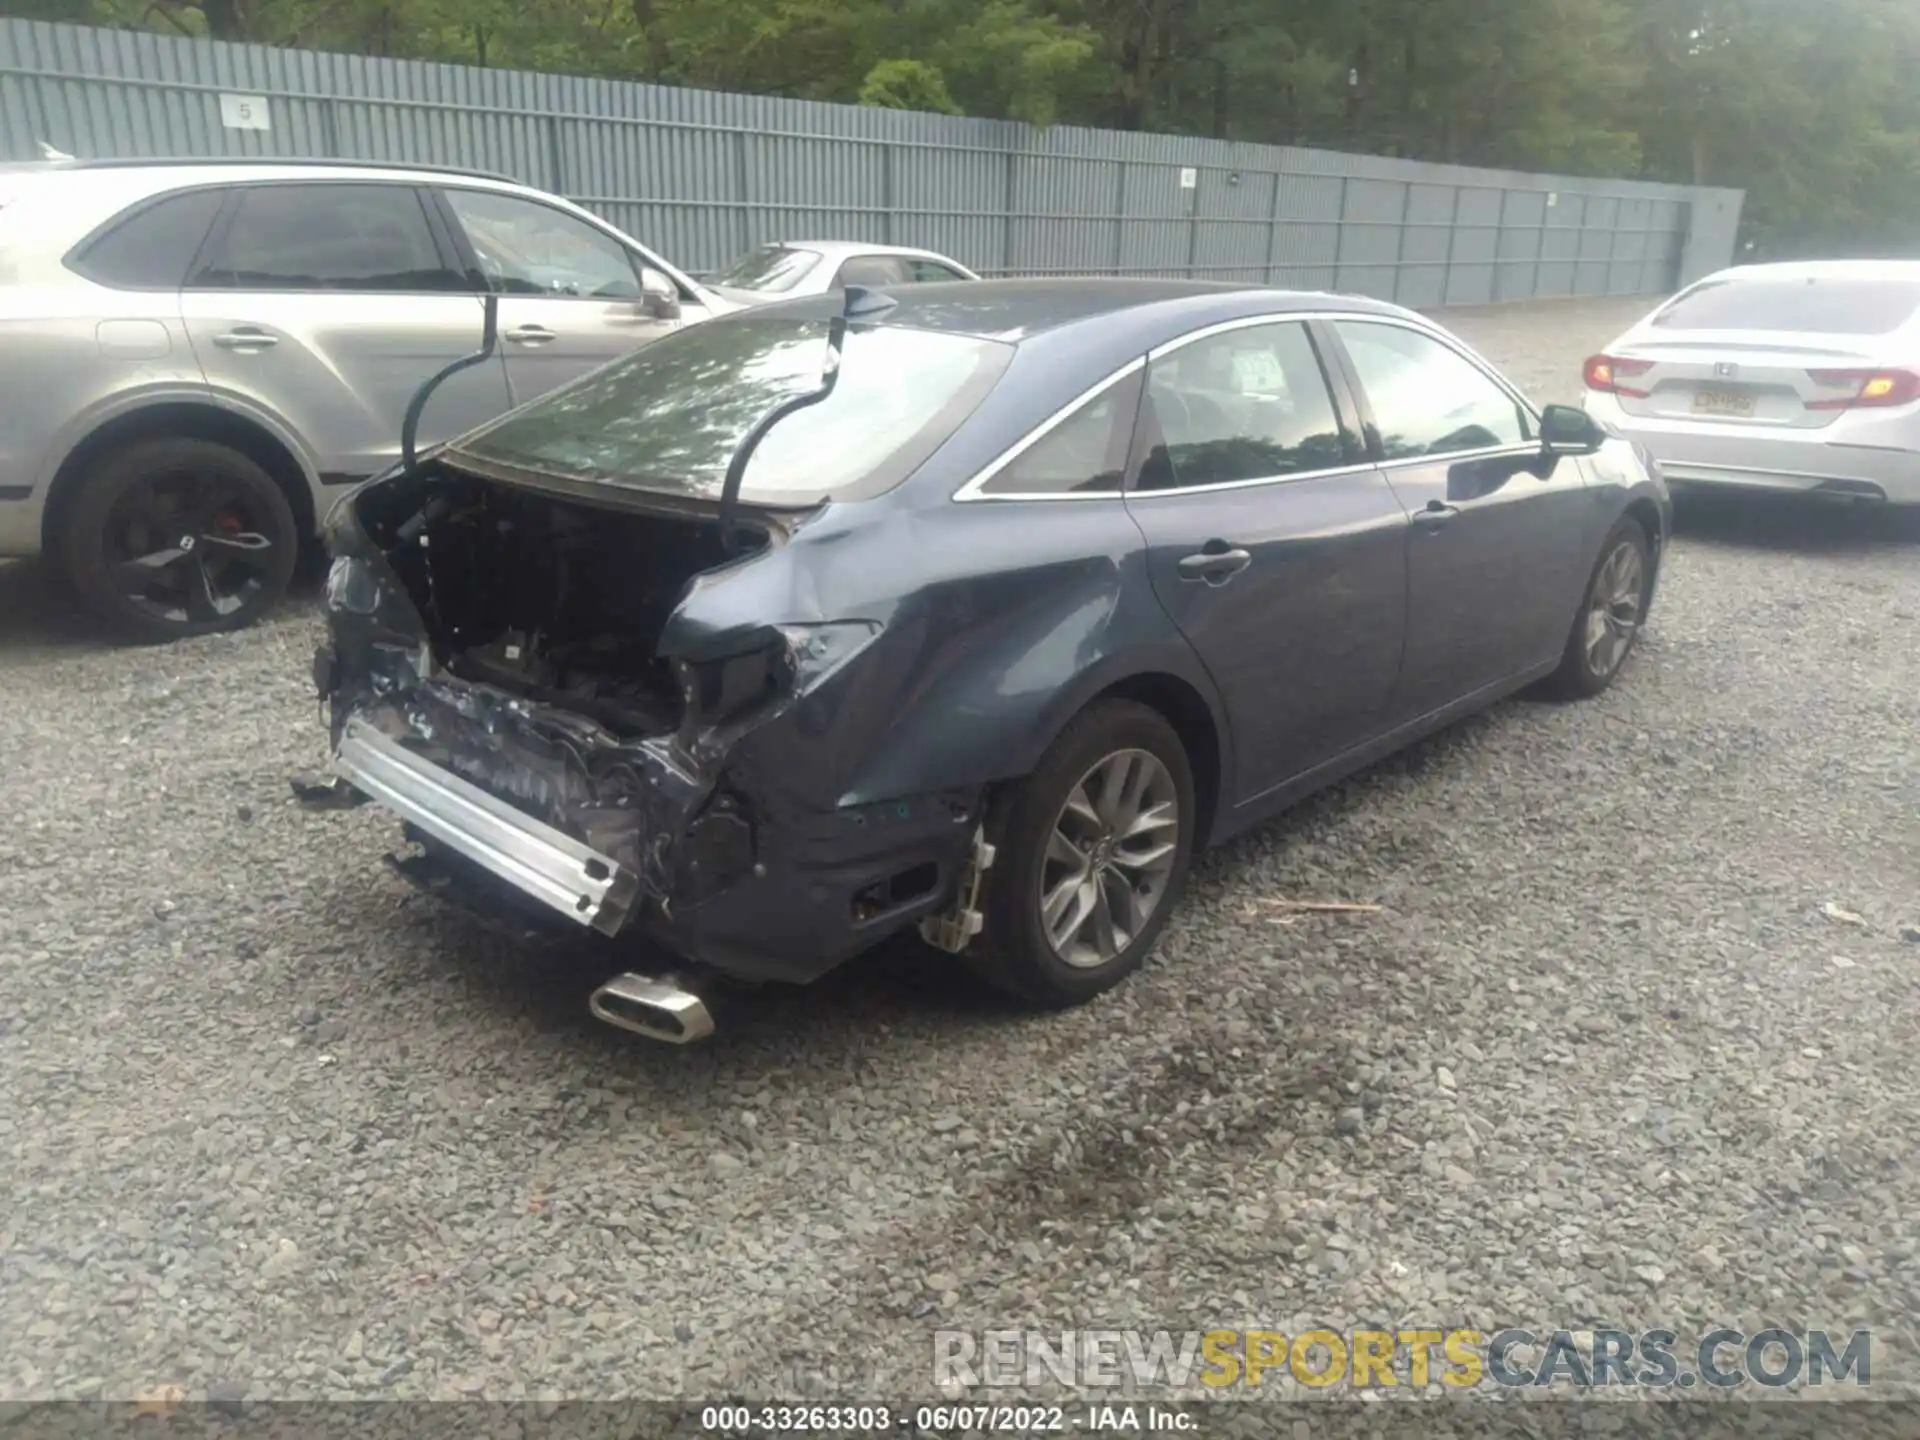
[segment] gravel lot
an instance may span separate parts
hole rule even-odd
[[[1919,1374],[1907,1335],[1920,1311],[1920,949],[1898,933],[1920,919],[1920,543],[1874,515],[1689,510],[1646,641],[1616,691],[1585,707],[1513,702],[1372,771],[1206,860],[1155,964],[1121,993],[1066,1017],[1011,1018],[905,946],[802,992],[727,995],[715,1042],[681,1052],[593,1022],[584,997],[613,964],[592,947],[526,942],[411,895],[379,862],[395,832],[377,812],[311,816],[290,801],[287,778],[324,758],[306,667],[319,626],[305,603],[260,630],[156,651],[113,651],[76,629],[23,566],[1,572],[0,1104],[0,1398],[145,1393],[692,1397],[821,1389],[927,1397],[933,1328],[1395,1324],[1876,1327],[1875,1390]],[[1456,323],[1542,398],[1574,399],[1578,365],[1641,307],[1587,302],[1463,314]],[[1276,922],[1261,896],[1378,901],[1383,914]]]

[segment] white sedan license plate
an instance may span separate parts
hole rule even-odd
[[[1749,393],[1718,389],[1704,389],[1694,392],[1692,410],[1697,414],[1733,418],[1750,418],[1754,412],[1754,397]]]

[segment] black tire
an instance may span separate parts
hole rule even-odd
[[[98,458],[80,479],[65,505],[54,544],[62,572],[82,607],[124,639],[150,644],[247,627],[284,596],[298,562],[299,532],[289,500],[268,473],[246,454],[216,442],[188,437],[142,440]]]
[[[1083,1003],[1115,986],[1137,969],[1154,946],[1184,889],[1196,834],[1197,811],[1190,762],[1177,733],[1157,711],[1133,701],[1100,701],[1080,714],[1054,742],[1029,777],[998,795],[987,820],[987,838],[996,848],[995,861],[985,875],[982,931],[965,955],[969,967],[985,982],[1022,1003],[1044,1009],[1063,1009]],[[1042,921],[1042,894],[1049,844],[1071,794],[1110,758],[1141,751],[1157,761],[1171,787],[1175,813],[1172,857],[1144,923],[1115,955],[1101,963],[1072,964],[1061,957]],[[1117,866],[1090,878],[1095,891],[1124,880]]]
[[[1622,517],[1607,534],[1583,592],[1558,669],[1542,685],[1543,692],[1555,698],[1570,700],[1590,698],[1608,690],[1637,644],[1647,613],[1654,577],[1650,542],[1642,525],[1631,517]],[[1630,563],[1636,576],[1630,624],[1613,581],[1621,573],[1609,567]],[[1611,637],[1598,651],[1591,629],[1598,607],[1604,606],[1611,618],[1602,622],[1612,638],[1619,636],[1619,625],[1627,624],[1623,645],[1615,645]]]

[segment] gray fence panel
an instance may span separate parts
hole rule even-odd
[[[985,274],[1164,274],[1351,291],[1422,307],[1544,297],[1665,292],[1730,263],[1743,197],[1736,191],[1524,174],[1292,148],[919,114],[592,79],[188,40],[178,37],[0,19],[0,160],[38,159],[42,142],[85,157],[234,156],[365,159],[450,165],[507,174],[573,198],[689,268],[709,268],[766,239],[843,238],[918,245],[951,254]],[[263,99],[270,128],[232,128],[223,121],[223,94]]]

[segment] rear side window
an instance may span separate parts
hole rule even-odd
[[[84,245],[71,259],[69,267],[86,278],[110,287],[140,290],[178,290],[223,201],[223,191],[201,190],[174,194],[137,207],[116,220],[106,231]]]
[[[298,291],[412,292],[468,289],[464,280],[443,263],[420,196],[412,187],[393,185],[289,184],[253,187],[243,191],[234,214],[191,282],[195,287]]]
[[[1920,283],[1896,280],[1841,278],[1735,278],[1706,283],[1676,299],[1651,320],[1654,327],[1667,330],[1742,330],[1863,335],[1886,335],[1903,327],[1920,308]]]
[[[1333,403],[1316,351],[1303,323],[1285,322],[1233,330],[1186,345],[1151,365],[1147,393],[1158,435],[1142,466],[1137,488],[1152,491],[1269,479],[1341,466],[1349,461]]]
[[[1115,492],[1121,489],[1137,402],[1138,376],[1115,383],[1074,411],[1038,441],[999,470],[979,488],[983,494],[1036,496]]]

